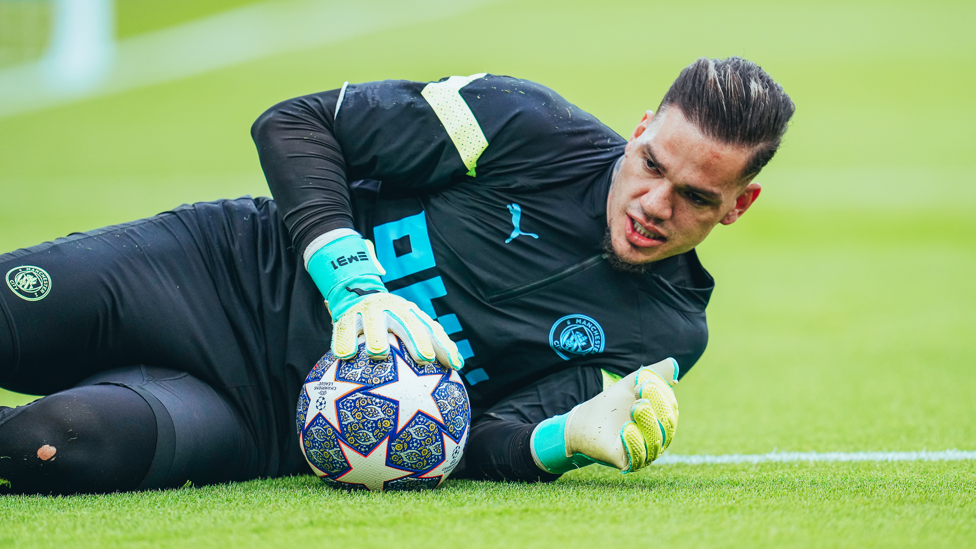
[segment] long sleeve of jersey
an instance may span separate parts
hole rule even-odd
[[[297,98],[280,103],[263,113],[253,125],[251,131],[269,187],[276,200],[284,222],[299,253],[318,235],[337,228],[349,228],[353,226],[345,163],[341,148],[334,134],[334,114],[338,96],[337,90]]]
[[[592,157],[620,144],[606,142],[606,128],[594,118],[542,85],[509,77],[477,74],[471,77],[453,77],[437,82],[382,81],[348,86],[342,93],[336,90],[290,99],[269,109],[253,124],[252,133],[266,177],[297,251],[301,253],[313,239],[329,230],[354,226],[347,182],[363,179],[381,180],[384,189],[426,192],[472,180],[482,180],[493,186],[518,186],[521,175],[532,175],[533,186],[544,185],[548,177],[557,185],[575,165],[583,165]]]

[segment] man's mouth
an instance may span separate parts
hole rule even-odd
[[[634,236],[640,237],[637,240],[644,239],[656,242],[665,242],[667,238],[654,232],[640,224],[639,222],[632,218],[630,219]],[[644,245],[653,245],[650,241]],[[642,244],[644,242],[635,242],[638,244]]]

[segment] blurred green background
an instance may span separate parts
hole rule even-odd
[[[314,21],[296,17],[310,44],[171,80],[58,100],[36,111],[0,115],[0,252],[80,231],[147,216],[187,202],[268,193],[249,135],[249,124],[266,108],[286,98],[357,82],[389,78],[423,80],[485,72],[513,75],[547,84],[624,135],[657,103],[679,71],[697,57],[743,56],[764,66],[799,106],[782,150],[757,180],[765,186],[760,201],[738,224],[717,229],[699,252],[718,284],[709,308],[711,339],[704,357],[678,388],[683,420],[671,454],[772,452],[976,449],[976,290],[971,283],[976,269],[976,102],[972,101],[976,67],[976,3],[957,1],[774,2],[770,0],[658,2],[615,0],[596,2],[544,0],[398,3],[387,0],[358,4],[319,1]],[[227,19],[250,9],[280,9],[292,17],[311,2],[249,2],[245,0],[117,0],[114,25],[119,54],[146,36]],[[231,26],[214,24],[213,42],[240,38]],[[22,9],[28,0],[0,0],[9,22]],[[0,393],[0,405],[28,401],[25,396]],[[274,49],[257,39],[247,47]],[[342,40],[308,37],[340,33]],[[323,5],[338,18],[322,17]]]

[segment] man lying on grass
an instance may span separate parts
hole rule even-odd
[[[0,457],[0,477],[9,481],[3,492],[66,493],[149,489],[308,473],[295,433],[295,398],[309,370],[327,350],[352,357],[363,334],[371,356],[387,355],[387,329],[399,335],[415,359],[461,370],[468,386],[473,418],[469,444],[454,477],[542,481],[597,461],[633,472],[651,463],[673,440],[679,414],[672,386],[702,355],[707,341],[705,309],[714,284],[694,251],[716,224],[733,224],[757,199],[761,186],[752,180],[776,152],[795,107],[782,88],[753,62],[700,59],[681,72],[656,111],[645,114],[627,141],[546,87],[514,78],[481,74],[427,83],[388,81],[354,85],[286,101],[265,112],[251,129],[274,200],[245,198],[184,206],[148,219],[72,236],[0,256],[6,286],[0,293],[0,387],[47,396],[27,406],[0,410]]]

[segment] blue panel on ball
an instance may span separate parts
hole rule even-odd
[[[391,434],[395,429],[397,421],[397,402],[366,393],[358,392],[349,395],[338,400],[337,404],[340,426],[344,441],[361,454],[366,455],[378,446],[382,440]]]
[[[332,476],[337,476],[350,468],[341,451],[336,430],[321,415],[317,415],[304,431],[303,440],[306,457],[316,468]]]
[[[389,444],[389,464],[396,467],[418,472],[430,470],[444,460],[444,452],[443,443],[438,425],[435,421],[423,414],[417,414]]]
[[[300,392],[296,421],[297,421],[297,429],[299,436],[300,436],[304,426],[310,400],[303,385]]]
[[[392,355],[383,361],[373,361],[366,354],[362,345],[359,353],[353,360],[341,362],[337,373],[336,378],[345,381],[369,385],[379,385],[397,380],[397,376]]]
[[[445,375],[445,370],[436,361],[432,363],[422,365],[416,363],[407,355],[405,359],[409,366],[419,375],[432,375],[436,374],[441,375]]]
[[[407,477],[384,482],[384,490],[397,491],[405,491],[431,489],[436,488],[439,484],[442,477],[438,476],[431,478],[425,478]]]
[[[448,434],[455,442],[459,442],[469,425],[470,411],[470,405],[464,387],[458,383],[445,380],[432,392],[440,412],[445,421],[445,429]]]
[[[306,378],[306,383],[308,383],[320,381],[327,369],[335,360],[334,355],[330,352],[317,362]]]

